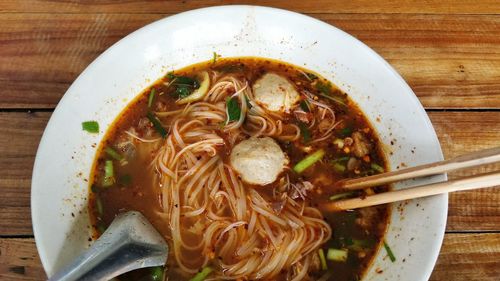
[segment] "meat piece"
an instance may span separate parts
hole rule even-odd
[[[331,127],[332,125],[332,119],[326,118],[324,119],[323,119],[319,122],[318,127],[319,132],[322,134],[326,133]]]
[[[310,124],[313,118],[313,115],[310,113],[302,111],[297,110],[295,111],[294,112],[295,118],[300,121],[306,124]]]
[[[264,75],[253,84],[253,93],[256,101],[270,111],[279,112],[290,112],[291,108],[300,100],[300,96],[291,82],[287,79],[274,73],[268,73]]]
[[[356,157],[361,158],[366,155],[369,154],[371,149],[372,149],[372,145],[363,133],[359,132],[355,132],[352,134],[353,144],[353,152]]]
[[[245,182],[257,185],[265,185],[274,182],[289,162],[288,158],[277,143],[272,138],[266,137],[261,138],[251,138],[238,143],[232,150],[230,156],[230,162],[232,166],[240,175]]]
[[[347,165],[347,169],[348,171],[352,171],[360,167],[361,161],[353,157],[352,157],[348,160]]]
[[[365,207],[367,208],[363,208],[357,209],[360,211],[358,211],[360,216],[354,221],[363,228],[368,229],[370,226],[378,221],[378,212],[376,207]]]

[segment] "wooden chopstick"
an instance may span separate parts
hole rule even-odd
[[[450,171],[488,164],[496,162],[500,162],[500,147],[496,147],[467,154],[448,160],[432,163],[395,171],[361,178],[338,181],[335,185],[335,187],[350,190],[362,189],[367,187],[371,187],[385,184],[397,181],[425,176],[440,174]]]
[[[415,187],[401,190],[385,192],[362,198],[357,198],[342,200],[320,204],[320,209],[327,211],[337,211],[353,209],[400,201],[405,200],[435,195],[444,193],[490,187],[500,185],[500,172],[494,172],[477,176],[473,176],[460,179]]]

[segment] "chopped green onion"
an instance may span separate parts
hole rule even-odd
[[[233,97],[227,100],[226,105],[227,109],[228,119],[226,123],[228,123],[231,121],[235,121],[240,119],[241,111],[240,107],[238,103],[237,98]]]
[[[375,163],[372,163],[371,166],[371,168],[379,173],[383,173],[385,171],[383,167]]]
[[[391,262],[395,262],[396,258],[393,253],[391,249],[386,242],[385,240],[383,243],[383,244],[386,251],[391,261]]]
[[[132,181],[132,179],[131,175],[127,174],[122,176],[118,180],[120,184],[126,186],[130,185]]]
[[[191,277],[190,281],[202,281],[206,279],[206,277],[214,270],[211,267],[207,266],[206,266],[192,278]]]
[[[303,140],[304,143],[308,143],[311,139],[311,133],[307,125],[302,122],[298,122],[298,126],[300,130],[300,132],[302,136]]]
[[[335,194],[329,197],[329,200],[333,201],[341,199],[348,197],[349,197],[355,194],[355,192],[344,192],[346,193],[341,193]]]
[[[293,168],[294,172],[301,173],[308,168],[314,164],[322,159],[326,152],[322,149],[320,149],[315,152],[307,156],[296,164]]]
[[[103,213],[103,206],[102,202],[99,197],[96,197],[95,202],[95,204],[98,216],[101,217],[102,217]]]
[[[154,98],[156,90],[154,89],[156,88],[152,88],[150,92],[150,94],[148,100],[148,108],[151,108]]]
[[[114,159],[119,161],[123,160],[124,157],[121,155],[116,151],[110,147],[106,147],[105,150],[106,153]]]
[[[84,121],[86,122],[82,122],[82,129],[90,133],[98,133],[99,131],[99,125],[97,121]]]
[[[216,63],[218,56],[219,55],[215,52],[213,52],[213,54],[212,63]]]
[[[326,270],[328,269],[326,259],[324,253],[324,251],[321,247],[318,252],[319,257],[321,265],[322,270]]]
[[[351,244],[347,246],[347,248],[356,251],[361,251],[368,248],[372,248],[374,245],[374,241],[372,240],[365,240],[355,239],[351,239]]]
[[[102,186],[107,187],[112,186],[115,182],[114,174],[113,161],[111,160],[107,160],[105,161],[104,172],[104,176],[102,184]]]
[[[164,268],[160,266],[156,266],[151,268],[151,279],[154,281],[162,281],[163,279],[163,274]]]
[[[299,105],[301,109],[305,112],[310,112],[309,106],[307,100],[302,100]]]
[[[342,173],[345,172],[346,168],[346,166],[342,164],[338,163],[334,163],[333,166],[334,170],[338,172],[338,173]]]
[[[329,260],[341,262],[345,262],[347,259],[348,255],[348,251],[345,249],[341,249],[329,248],[327,254],[327,259]]]
[[[332,160],[332,163],[336,163],[345,162],[349,160],[351,158],[347,156],[343,156],[345,157],[340,157],[336,159]]]
[[[148,112],[147,115],[147,117],[157,131],[161,136],[163,138],[165,138],[167,136],[167,132],[165,128],[163,127],[161,123],[157,118],[152,112]]]

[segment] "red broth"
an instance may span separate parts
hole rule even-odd
[[[309,152],[324,149],[326,153],[323,159],[299,175],[289,168],[282,176],[288,176],[291,182],[306,181],[313,183],[314,188],[303,200],[307,206],[317,206],[318,203],[327,201],[340,191],[328,188],[340,179],[359,177],[378,173],[387,167],[378,136],[362,112],[348,96],[328,81],[313,72],[282,62],[258,58],[225,59],[193,65],[174,72],[176,76],[194,77],[202,71],[211,71],[220,75],[230,73],[246,80],[251,84],[266,72],[273,72],[289,79],[299,92],[305,90],[316,96],[318,101],[328,105],[335,111],[336,126],[331,137],[319,142],[308,144],[319,134],[314,130],[304,132],[298,141],[278,141],[281,148],[288,155],[291,167],[307,156]],[[89,207],[93,226],[98,237],[119,213],[131,210],[137,210],[144,214],[160,233],[171,243],[169,226],[162,215],[162,197],[158,181],[153,180],[157,175],[144,168],[150,165],[161,142],[153,143],[142,143],[134,146],[133,156],[122,143],[127,136],[124,132],[133,128],[134,133],[141,137],[149,139],[160,138],[160,134],[154,130],[154,125],[145,117],[149,109],[168,111],[178,110],[184,107],[175,103],[178,98],[171,86],[166,86],[171,80],[171,75],[166,75],[147,89],[120,114],[108,131],[98,150],[95,160],[91,183]],[[389,208],[385,205],[357,210],[334,213],[323,213],[324,220],[328,223],[333,231],[331,238],[321,248],[325,256],[330,248],[347,250],[348,254],[346,261],[337,261],[327,260],[327,270],[322,268],[319,254],[312,258],[312,264],[304,280],[315,280],[323,276],[331,275],[327,280],[348,281],[361,279],[382,242],[388,221]],[[164,269],[142,269],[120,276],[120,280],[187,280],[194,276],[183,273],[176,267],[175,260],[170,256]],[[101,186],[105,171],[105,161],[114,161],[114,182],[109,186]],[[275,190],[279,188],[279,183],[275,182],[264,188],[245,184],[245,188],[253,188],[268,198],[272,197]],[[228,155],[232,148],[224,145],[217,152],[225,162],[229,164]],[[303,121],[293,114],[288,114],[283,120],[284,124],[290,123],[297,124]],[[117,160],[104,150],[109,147],[126,159],[126,163]],[[368,151],[361,157],[356,155],[361,148],[355,145],[363,142]],[[153,87],[156,93],[150,108],[148,104]],[[285,280],[288,273],[284,272],[272,280]],[[375,193],[386,190],[385,185],[372,189]],[[163,272],[164,276],[155,275],[154,270]],[[224,138],[224,131],[218,133]]]

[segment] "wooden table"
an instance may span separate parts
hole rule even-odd
[[[75,1],[1,0],[0,8],[0,280],[41,280],[46,278],[35,248],[30,217],[30,182],[33,163],[39,140],[47,121],[60,98],[79,73],[104,50],[129,33],[160,18],[186,10],[225,3],[219,0],[151,2],[131,0],[118,4],[113,1]],[[399,71],[415,92],[427,110],[437,132],[446,158],[467,152],[500,145],[500,2],[496,0],[470,1],[466,0],[412,1],[338,0],[300,1],[286,0],[256,1],[246,3],[279,7],[307,14],[337,26],[360,39],[380,54]],[[500,280],[500,187],[491,189],[463,192],[451,194],[447,230],[440,256],[431,280]],[[500,165],[450,174],[450,178],[499,169]]]

